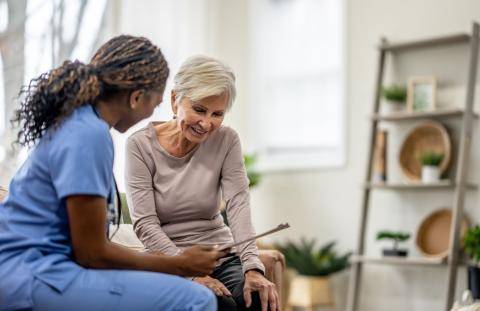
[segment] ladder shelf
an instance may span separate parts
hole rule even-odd
[[[465,262],[459,258],[460,240],[460,225],[463,218],[463,210],[466,190],[472,190],[477,189],[477,185],[467,182],[468,162],[471,145],[472,129],[473,120],[479,117],[473,111],[473,103],[476,81],[479,47],[479,24],[474,22],[471,34],[459,34],[423,40],[393,44],[383,40],[378,48],[379,52],[373,112],[370,118],[370,136],[365,181],[363,185],[363,196],[360,222],[356,252],[351,260],[351,272],[348,290],[347,305],[347,311],[353,311],[358,310],[359,302],[359,294],[362,282],[362,268],[364,264],[379,264],[413,266],[443,266],[447,268],[447,281],[444,310],[449,311],[453,303],[458,266]],[[449,236],[449,245],[447,259],[435,260],[424,258],[379,258],[365,256],[365,241],[371,191],[376,189],[383,190],[406,191],[425,191],[436,190],[453,191],[452,214],[453,219]],[[470,54],[467,77],[465,106],[461,109],[453,109],[410,113],[380,114],[380,97],[384,74],[386,54],[409,50],[453,46],[459,44],[464,44],[469,47]],[[380,122],[414,121],[424,119],[444,119],[446,118],[460,118],[462,127],[459,134],[460,142],[456,150],[458,157],[455,172],[455,180],[446,180],[432,185],[395,182],[377,183],[371,181],[371,175],[373,164],[374,148],[378,126]]]

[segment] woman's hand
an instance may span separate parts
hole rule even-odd
[[[208,275],[212,273],[217,263],[218,259],[225,255],[225,251],[218,251],[215,247],[198,246],[194,246],[184,250],[180,255],[176,256],[177,260],[179,261],[180,275],[189,276],[204,276]]]
[[[258,291],[260,298],[262,307],[262,311],[267,311],[269,305],[271,311],[279,311],[280,309],[278,294],[275,287],[275,284],[269,281],[260,273],[258,271],[250,270],[245,273],[244,296],[245,304],[248,309],[251,305],[252,301],[251,296],[251,292]]]
[[[230,291],[225,287],[225,285],[218,280],[213,278],[209,276],[204,276],[206,277],[198,277],[194,279],[194,282],[201,284],[207,287],[215,293],[215,295],[220,296],[230,296],[232,295]]]

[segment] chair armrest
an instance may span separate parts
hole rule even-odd
[[[265,275],[268,280],[275,284],[279,298],[282,300],[282,284],[283,276],[285,268],[285,259],[284,255],[280,252],[276,250],[267,250],[261,249],[263,250],[259,250],[259,257],[265,267]]]
[[[0,202],[3,202],[6,197],[8,193],[8,191],[4,188],[0,186]]]

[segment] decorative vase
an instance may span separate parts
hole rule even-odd
[[[297,275],[292,281],[290,287],[290,291],[288,299],[288,303],[290,306],[301,307],[312,307],[320,305],[333,305],[333,300],[331,290],[330,281],[328,277],[310,276]]]
[[[472,265],[468,266],[468,288],[471,292],[474,300],[480,299],[480,268],[477,266],[470,266]]]
[[[480,302],[474,302],[474,300],[472,296],[472,294],[469,290],[465,290],[462,295],[462,297],[460,301],[455,301],[451,311],[480,311]]]
[[[438,183],[440,179],[440,171],[438,166],[425,165],[423,166],[422,167],[422,171],[421,175],[422,179],[421,178],[422,182],[427,184]]]
[[[377,183],[386,182],[387,178],[387,144],[388,132],[385,130],[378,130],[376,138],[374,152],[374,164],[372,180]]]

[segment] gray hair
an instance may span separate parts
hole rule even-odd
[[[225,94],[228,98],[227,103],[227,110],[230,109],[236,96],[235,79],[235,75],[230,67],[218,60],[207,56],[199,55],[190,57],[184,61],[174,79],[174,85],[173,90],[177,93],[176,101],[179,102],[184,96],[193,101],[198,101],[210,96],[216,96]]]

